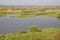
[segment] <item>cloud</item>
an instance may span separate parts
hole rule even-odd
[[[60,5],[60,0],[0,0],[0,5]]]

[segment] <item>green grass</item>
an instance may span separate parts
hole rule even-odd
[[[56,14],[42,14],[44,15],[40,14],[43,16],[49,16],[56,17],[58,15]]]
[[[0,14],[0,17],[6,16],[6,14]]]
[[[16,18],[26,18],[35,17],[37,15],[18,15],[16,16],[11,16],[9,17]]]
[[[55,34],[56,36],[58,32],[59,34],[60,32],[60,28],[46,28],[42,29],[34,26],[31,27],[30,25],[31,28],[25,31],[21,33],[21,31],[19,32],[9,33],[3,34],[5,35],[1,34],[0,35],[0,40],[56,40]],[[33,28],[35,32],[31,31],[28,31],[28,30],[32,30]],[[38,30],[41,29],[41,31],[36,31],[38,28]],[[60,36],[60,35],[58,36],[59,38]],[[60,40],[60,38],[58,39]]]
[[[47,14],[45,15],[55,17],[59,15],[55,14]]]
[[[52,13],[41,13],[41,15],[39,15],[32,13],[19,13],[21,14],[15,16],[11,16],[9,17],[16,18],[26,18],[38,16],[48,16],[60,18],[60,14]],[[0,13],[0,17],[8,15],[9,14],[8,13],[4,13]],[[13,14],[14,13],[9,13],[10,14]],[[15,14],[16,14],[15,12],[14,15]],[[20,15],[21,15],[21,16],[20,17]]]
[[[16,18],[27,18],[39,16],[46,16],[55,17],[60,18],[60,14],[52,14],[54,13],[51,14],[47,13],[49,14],[44,14],[38,15],[34,14],[30,13],[32,14],[20,14],[15,16],[11,16],[9,17]]]
[[[60,14],[52,14],[54,13],[50,14],[49,13],[47,14],[42,14],[39,16],[46,16],[55,17],[60,18]]]

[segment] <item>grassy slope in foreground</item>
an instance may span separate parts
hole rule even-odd
[[[34,26],[30,27],[27,31],[23,31],[12,33],[4,34],[6,35],[0,34],[0,40],[60,40],[60,28],[47,28],[41,29]]]

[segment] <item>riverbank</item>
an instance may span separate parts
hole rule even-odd
[[[46,28],[42,29],[35,26],[30,26],[28,30],[24,30],[19,32],[9,33],[3,34],[5,35],[1,34],[0,35],[0,40],[59,40],[60,38],[60,28]]]
[[[0,17],[7,16],[9,15],[9,17],[14,18],[31,18],[29,17],[33,18],[31,17],[42,16],[48,16],[60,18],[60,14],[51,13],[49,14],[50,13],[45,14],[45,12],[43,15],[43,13],[39,15],[33,14],[34,13],[30,14],[0,14]]]

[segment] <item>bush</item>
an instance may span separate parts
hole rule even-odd
[[[42,30],[39,30],[39,28],[37,26],[33,25],[29,27],[28,31],[31,32],[38,32]]]
[[[20,31],[20,33],[28,33],[25,31]]]

